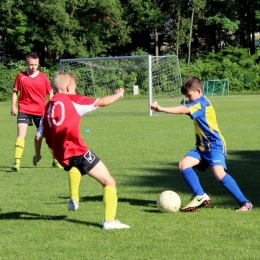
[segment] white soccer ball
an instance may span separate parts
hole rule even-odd
[[[157,206],[160,211],[164,213],[172,213],[177,212],[180,208],[181,204],[181,200],[179,196],[176,192],[170,190],[166,190],[159,194],[157,201]]]

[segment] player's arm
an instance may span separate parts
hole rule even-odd
[[[18,91],[17,90],[13,90],[12,96],[11,99],[11,114],[12,116],[16,116],[17,114],[16,101],[17,103],[17,95]]]
[[[190,112],[188,108],[184,106],[167,107],[162,107],[155,103],[151,103],[150,108],[155,111],[158,112],[163,112],[173,114],[189,114]]]
[[[123,96],[125,90],[122,88],[116,90],[114,95],[104,97],[99,99],[95,102],[95,106],[103,107],[111,104],[119,99],[121,99]]]
[[[51,100],[54,95],[53,91],[52,91],[48,93],[48,101]]]

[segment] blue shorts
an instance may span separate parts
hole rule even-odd
[[[197,165],[193,167],[203,172],[204,171],[209,167],[218,166],[216,165],[223,166],[224,169],[227,170],[227,168],[225,160],[225,155],[219,152],[214,151],[208,152],[209,151],[203,152],[195,150],[197,149],[193,149],[189,151],[185,156],[189,156],[197,159],[201,162]]]

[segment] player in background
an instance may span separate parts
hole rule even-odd
[[[68,210],[77,210],[79,206],[79,188],[82,176],[87,174],[98,181],[103,187],[103,199],[105,207],[105,215],[103,225],[103,229],[116,229],[131,228],[127,225],[122,223],[116,219],[117,204],[118,200],[117,195],[116,183],[114,179],[110,174],[103,162],[94,154],[84,142],[80,134],[80,122],[83,115],[92,111],[99,107],[103,107],[109,105],[123,97],[124,89],[121,88],[115,91],[114,95],[108,96],[101,98],[92,98],[81,96],[76,94],[76,75],[72,73],[58,72],[53,76],[52,85],[56,93],[54,97],[50,100],[46,106],[42,121],[43,127],[40,127],[37,136],[45,138],[47,144],[53,151],[55,157],[68,173],[70,192],[70,199],[68,203]],[[35,166],[41,158],[40,151],[40,143],[33,160]]]
[[[188,77],[183,85],[181,89],[182,94],[186,96],[188,102],[185,106],[167,107],[161,107],[157,104],[153,103],[149,107],[158,112],[163,112],[173,114],[185,114],[194,120],[196,145],[194,149],[190,150],[179,163],[179,168],[188,186],[193,194],[190,201],[186,206],[181,209],[185,212],[192,211],[196,211],[199,207],[206,206],[210,203],[210,198],[204,191],[197,175],[193,168],[196,168],[201,171],[205,171],[210,166],[215,177],[220,183],[236,200],[239,204],[239,208],[235,211],[239,212],[243,212],[251,210],[253,206],[249,200],[244,195],[241,191],[236,182],[226,171],[227,169],[225,160],[226,156],[226,144],[224,138],[221,133],[217,123],[215,110],[208,99],[204,96],[202,83],[197,77]]]
[[[11,169],[14,171],[19,171],[20,169],[21,158],[24,150],[25,143],[25,139],[27,131],[28,125],[32,126],[34,121],[35,126],[38,128],[40,119],[43,111],[46,104],[46,95],[50,100],[53,96],[53,90],[50,84],[49,80],[46,75],[38,70],[39,62],[39,58],[37,54],[33,52],[31,52],[26,55],[26,62],[27,70],[24,72],[20,72],[17,76],[14,83],[12,96],[11,101],[11,115],[16,116],[18,112],[17,121],[17,137],[15,145],[15,161]],[[58,168],[62,168],[59,164],[55,158],[53,158],[52,166]],[[17,100],[18,98],[18,110],[17,110],[16,106]],[[20,92],[19,95],[19,100],[18,97],[18,92]]]

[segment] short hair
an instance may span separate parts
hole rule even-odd
[[[194,90],[194,91],[198,89],[201,89],[203,92],[203,86],[202,82],[199,78],[192,76],[191,76],[187,78],[181,88],[181,92],[183,95],[187,94],[189,90]]]
[[[26,62],[28,58],[39,59],[39,58],[38,54],[34,52],[31,52],[27,54],[26,57]]]
[[[52,87],[53,87],[55,92],[58,92],[58,90],[63,90],[72,80],[76,82],[77,79],[76,74],[72,73],[65,72],[61,71],[57,72],[56,72],[52,79]]]

